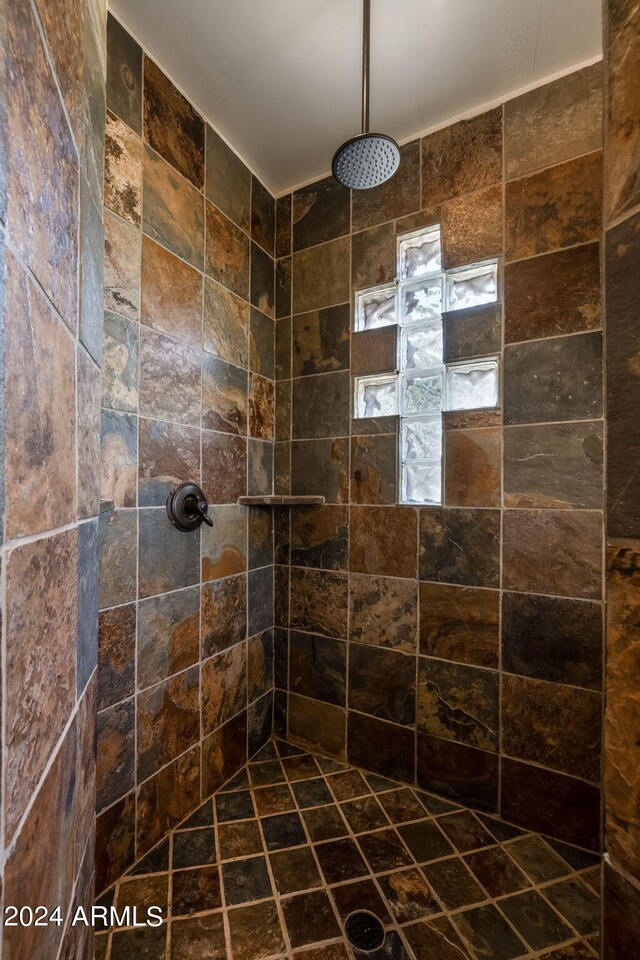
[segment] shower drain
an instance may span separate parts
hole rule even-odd
[[[345,925],[345,932],[349,941],[355,948],[365,951],[372,951],[382,946],[384,939],[384,930],[382,924],[376,916],[366,911],[357,911],[348,916]]]

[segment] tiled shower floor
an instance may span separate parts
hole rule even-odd
[[[160,928],[122,929],[99,934],[96,939],[96,960],[257,960],[268,957],[304,960],[411,960],[510,960],[523,957],[579,960],[598,956],[599,866],[594,856],[519,830],[436,797],[311,755],[281,742],[267,744],[256,759],[115,884],[115,905],[161,905],[169,921]],[[352,951],[343,934],[344,919],[357,908],[376,913],[386,928],[385,944],[375,953]]]

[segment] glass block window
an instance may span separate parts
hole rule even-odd
[[[354,414],[356,418],[400,415],[400,502],[439,504],[442,498],[443,412],[495,407],[499,404],[499,381],[498,358],[493,357],[445,365],[443,359],[443,313],[496,302],[498,295],[498,265],[496,259],[443,272],[440,226],[434,226],[399,236],[397,249],[398,279],[395,284],[386,284],[358,291],[355,295],[355,330],[362,331],[393,324],[399,326],[398,371],[392,374],[355,377]]]

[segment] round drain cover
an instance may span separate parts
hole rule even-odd
[[[348,939],[355,948],[365,951],[372,951],[381,947],[384,941],[384,929],[379,919],[373,914],[366,911],[357,911],[348,916],[345,925],[345,932]]]

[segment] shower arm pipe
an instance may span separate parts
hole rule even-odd
[[[370,88],[369,84],[370,66],[370,0],[363,0],[363,30],[362,53],[362,134],[367,134],[369,131],[369,98]]]

